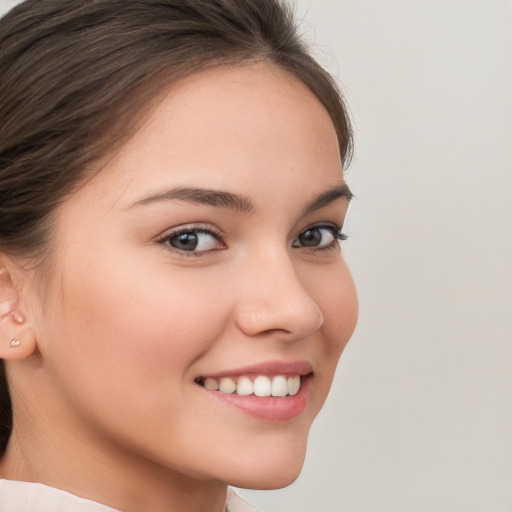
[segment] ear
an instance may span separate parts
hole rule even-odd
[[[20,275],[23,271],[18,267],[6,256],[0,253],[0,358],[7,361],[11,361],[23,359],[31,355],[35,352],[37,346],[33,330],[20,304],[20,300],[21,284]]]

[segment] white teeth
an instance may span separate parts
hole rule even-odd
[[[219,389],[219,385],[217,380],[212,378],[206,378],[204,382],[204,387],[209,390],[216,391]]]
[[[298,392],[300,388],[301,383],[300,378],[300,376],[292,376],[294,377],[289,377],[287,381],[288,387],[288,393],[292,396],[296,395]]]
[[[286,377],[282,376],[277,376],[272,379],[271,392],[272,396],[286,396],[288,393],[288,385]]]
[[[238,395],[249,395],[253,394],[254,390],[253,384],[251,380],[247,377],[241,377],[238,379],[236,391]]]
[[[229,394],[233,393],[236,389],[237,386],[235,381],[231,378],[227,377],[224,377],[220,379],[219,385],[219,389],[222,393]]]
[[[266,397],[271,396],[271,391],[272,391],[270,379],[265,376],[259,376],[254,379],[253,387],[254,387],[254,395],[261,397]]]
[[[203,387],[211,391],[219,391],[225,394],[236,394],[242,396],[254,395],[260,397],[267,397],[271,396],[278,397],[293,396],[297,394],[301,385],[301,377],[298,375],[288,377],[280,375],[272,377],[261,375],[253,379],[247,376],[233,377],[223,377],[219,379],[208,377],[202,382]]]

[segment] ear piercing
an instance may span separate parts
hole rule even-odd
[[[10,345],[11,347],[15,347],[19,346],[21,342],[20,341],[20,340],[15,338],[11,340]]]
[[[24,321],[24,319],[23,315],[18,312],[15,312],[13,315],[14,318],[17,323],[22,324]]]

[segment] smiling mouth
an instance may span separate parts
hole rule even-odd
[[[279,397],[294,396],[299,392],[302,382],[302,378],[312,375],[312,372],[306,376],[296,375],[257,375],[253,376],[247,375],[243,375],[235,377],[229,376],[217,378],[207,377],[206,378],[200,377],[194,380],[196,383],[208,390],[230,395],[265,397]]]

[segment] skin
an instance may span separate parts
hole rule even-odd
[[[296,245],[299,235],[316,223],[342,225],[349,201],[339,196],[303,215],[305,207],[324,192],[344,185],[336,135],[329,115],[315,96],[299,80],[269,64],[253,64],[242,67],[210,70],[174,84],[137,133],[107,162],[102,171],[66,200],[56,212],[51,271],[46,270],[42,288],[40,271],[20,271],[4,257],[10,309],[3,317],[3,346],[15,409],[15,430],[0,468],[3,478],[42,482],[126,511],[223,510],[227,483],[248,488],[275,488],[290,484],[302,468],[309,428],[326,398],[339,357],[355,326],[357,314],[356,293],[339,245],[326,228],[321,231],[324,248]],[[314,368],[306,407],[299,416],[287,421],[266,421],[215,400],[194,382],[197,377],[264,361],[308,361]],[[253,203],[245,211],[159,196],[176,187],[192,187],[234,193]],[[199,225],[203,229],[215,229],[216,236],[200,235],[204,251],[193,254],[172,247],[163,237],[179,228]],[[24,341],[19,348],[4,348],[14,334]]]

